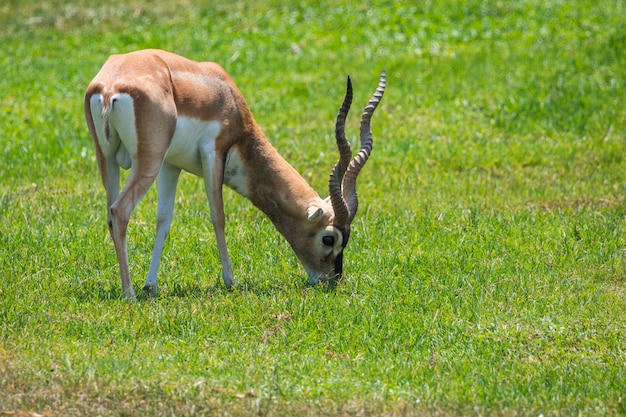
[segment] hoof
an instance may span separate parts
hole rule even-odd
[[[223,280],[226,287],[226,288],[230,290],[234,288],[236,285],[235,281],[233,277],[228,275],[223,275]]]
[[[136,302],[137,300],[136,295],[133,289],[132,288],[123,292],[123,298],[131,302]]]
[[[157,289],[156,285],[154,285],[146,284],[145,286],[144,284],[143,290],[145,293],[154,298],[157,294]]]

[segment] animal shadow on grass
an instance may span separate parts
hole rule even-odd
[[[226,297],[231,293],[237,292],[254,294],[261,297],[270,296],[295,290],[302,294],[312,291],[319,291],[333,293],[339,283],[331,281],[311,286],[305,276],[290,277],[277,277],[265,280],[250,278],[240,280],[234,288],[227,289],[221,279],[217,279],[213,282],[202,280],[195,281],[182,279],[179,275],[168,278],[162,279],[162,284],[157,288],[156,297],[142,288],[142,282],[133,282],[136,293],[136,301],[141,302],[154,301],[165,298],[179,298],[183,299],[208,298],[215,296]],[[117,301],[122,299],[121,285],[115,276],[108,280],[99,280],[89,283],[85,282],[73,291],[77,299],[85,301],[97,300],[101,302]]]
[[[231,289],[227,289],[221,280],[217,280],[213,283],[200,282],[192,284],[180,281],[167,283],[165,288],[160,288],[157,292],[157,299],[163,297],[190,298],[205,298],[213,296],[227,297],[228,294],[237,292],[254,294],[261,297],[270,296],[295,290],[301,293],[312,291],[317,291],[334,292],[337,282],[320,283],[314,286],[309,285],[305,277],[298,277],[293,279],[288,279],[282,280],[278,278],[269,282],[261,280],[255,281],[253,278],[240,280],[235,287]],[[137,296],[139,300],[145,300],[151,298],[150,294],[143,292]]]
[[[76,298],[83,301],[90,301],[97,300],[101,302],[108,302],[121,299],[122,295],[121,287],[116,280],[111,280],[111,282],[105,281],[100,281],[89,283],[84,282],[75,289],[72,290]]]

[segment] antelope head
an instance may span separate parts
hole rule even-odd
[[[313,251],[308,250],[309,256],[299,256],[308,273],[310,284],[314,284],[318,281],[334,283],[342,279],[343,267],[343,253],[350,237],[350,227],[358,208],[358,201],[356,189],[356,183],[358,175],[368,159],[372,150],[373,139],[370,127],[370,122],[374,112],[383,97],[386,84],[386,75],[384,69],[380,76],[378,87],[365,108],[362,115],[360,129],[360,149],[354,157],[345,133],[345,123],[352,102],[353,94],[351,79],[348,77],[345,97],[336,119],[335,135],[340,157],[331,173],[328,185],[330,195],[324,201],[324,207],[310,206],[307,215],[307,220],[318,226]],[[303,253],[295,248],[298,254]]]

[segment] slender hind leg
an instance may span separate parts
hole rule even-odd
[[[127,246],[127,227],[131,215],[137,205],[145,195],[157,177],[159,170],[159,166],[142,166],[138,161],[134,161],[128,181],[120,194],[109,210],[111,232],[114,242],[120,270],[123,294],[124,298],[136,299],[135,294],[130,277]]]

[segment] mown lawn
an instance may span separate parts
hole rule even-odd
[[[236,1],[217,6],[194,0],[106,3],[89,0],[9,1],[0,6],[0,384],[0,415],[235,415],[415,416],[420,415],[613,415],[626,413],[626,241],[626,6],[618,1],[505,1],[373,2],[364,5],[340,0],[316,2]],[[170,50],[194,59],[218,61],[233,76],[268,138],[323,196],[337,153],[334,147],[334,120],[349,73],[355,87],[355,106],[348,120],[349,138],[357,142],[360,110],[375,88],[380,69],[387,69],[388,89],[373,119],[374,151],[359,179],[360,206],[346,254],[345,277],[335,291],[306,285],[307,276],[286,242],[249,202],[230,191],[226,192],[227,236],[238,286],[233,292],[225,290],[202,182],[188,174],[180,178],[174,225],[163,256],[157,299],[142,297],[134,305],[122,300],[117,263],[106,225],[105,196],[82,112],[83,90],[110,54],[151,47]],[[156,192],[152,189],[133,216],[129,245],[134,286],[140,288],[147,273],[154,234]]]

